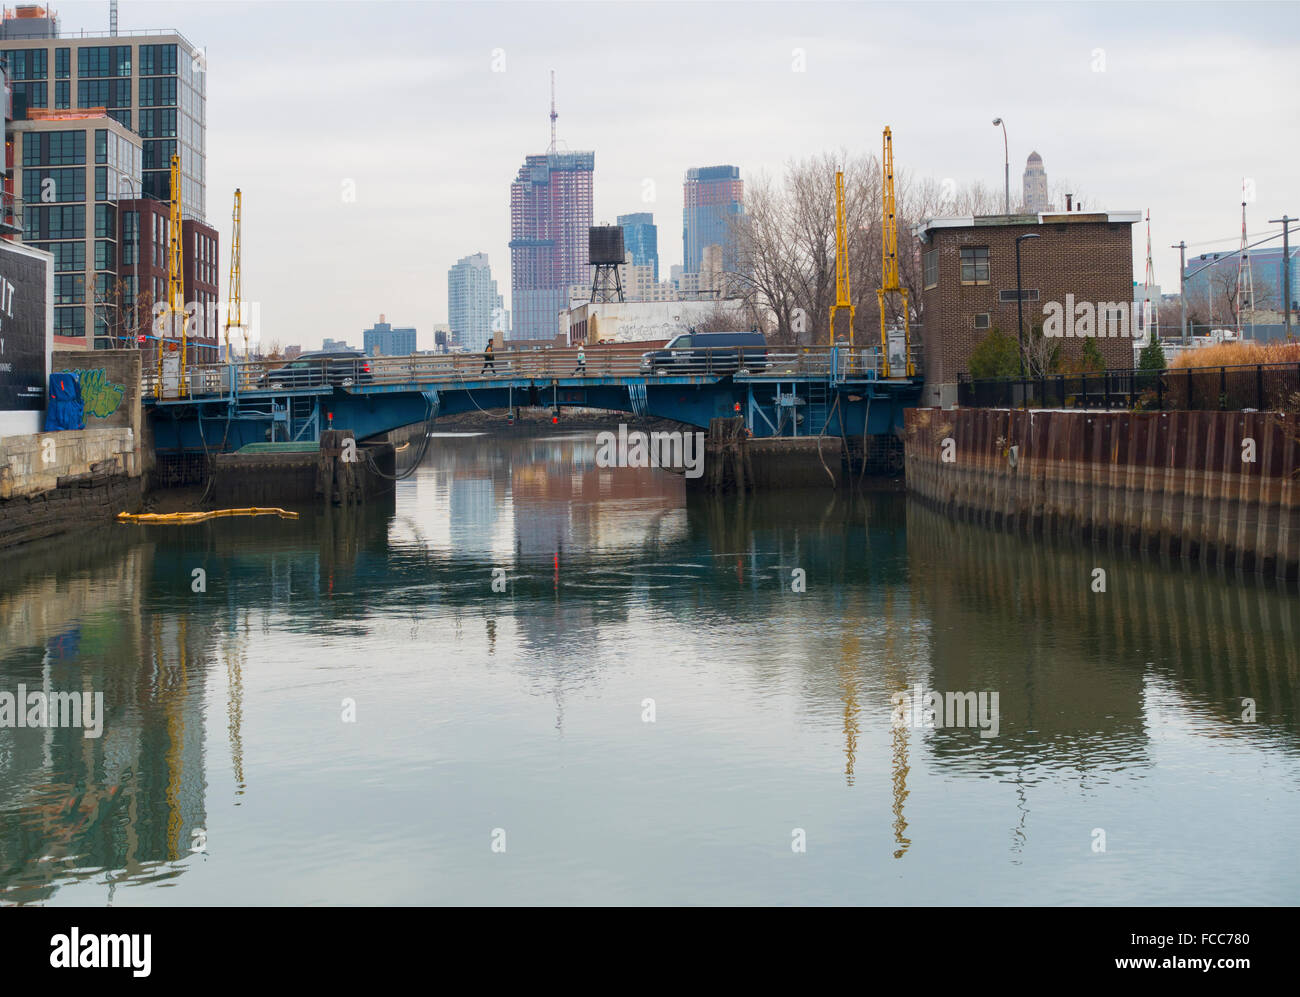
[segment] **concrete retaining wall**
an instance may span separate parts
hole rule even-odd
[[[904,413],[907,489],[929,504],[959,518],[1025,532],[1049,534],[1184,557],[1290,579],[1300,574],[1300,417],[1294,414],[1231,412],[1100,413],[974,409],[948,410],[925,408]]]
[[[116,473],[131,477],[139,476],[135,435],[130,427],[62,431],[0,438],[0,500],[31,496],[59,487],[61,480],[94,473],[97,469],[102,473]]]

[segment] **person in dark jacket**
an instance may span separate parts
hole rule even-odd
[[[494,352],[494,345],[493,341],[489,340],[484,355],[484,365],[480,372],[480,376],[490,368],[495,375]]]

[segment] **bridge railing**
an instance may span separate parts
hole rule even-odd
[[[638,344],[587,347],[580,363],[576,347],[496,352],[490,360],[480,353],[420,354],[395,357],[320,357],[285,360],[258,359],[225,364],[191,365],[185,373],[186,395],[209,395],[254,390],[365,386],[377,384],[451,384],[467,381],[519,379],[551,380],[584,376],[611,378],[748,375],[773,377],[854,379],[877,377],[881,374],[878,350],[827,346],[790,346],[695,348],[645,350]],[[144,371],[145,397],[155,396],[157,370]],[[178,397],[177,385],[166,381],[165,397]]]

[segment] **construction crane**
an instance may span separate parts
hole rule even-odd
[[[242,329],[241,276],[240,268],[241,250],[241,218],[242,198],[241,189],[234,191],[234,202],[232,218],[232,242],[230,274],[228,288],[228,300],[225,330],[225,351],[227,364],[231,363],[230,346],[230,334],[232,327]],[[247,333],[245,330],[245,360],[248,353]]]
[[[161,397],[164,378],[164,360],[171,337],[176,328],[176,314],[180,313],[179,380],[179,392],[182,397],[187,394],[185,384],[187,348],[183,276],[181,192],[180,158],[174,153],[171,158],[170,181],[169,247],[167,320],[159,338],[158,353],[158,376],[155,388],[155,395]]]
[[[830,313],[830,344],[834,345],[836,330],[835,321],[837,311],[847,308],[849,313],[849,344],[853,344],[853,326],[855,310],[851,299],[847,241],[844,184],[844,175],[842,171],[837,171],[836,176],[836,302],[832,307]]]
[[[882,376],[888,379],[891,375],[886,308],[886,295],[896,292],[901,298],[901,315],[904,338],[904,356],[907,377],[915,375],[914,366],[911,359],[907,291],[899,282],[897,252],[897,226],[891,128],[885,127],[883,134],[883,153],[882,162],[883,178],[882,285],[878,292],[880,319],[882,359]]]

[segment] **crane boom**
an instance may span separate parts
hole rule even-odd
[[[847,242],[844,179],[843,171],[837,171],[836,176],[836,302],[832,307],[830,313],[830,345],[835,343],[835,318],[838,310],[847,308],[850,316],[849,343],[853,344],[853,324],[855,313],[850,291],[849,264]]]
[[[232,216],[232,242],[225,340],[226,363],[230,363],[230,331],[232,327],[242,328],[241,277],[241,217],[242,197],[240,188],[234,192],[234,204]],[[247,334],[245,334],[245,359],[248,351]]]
[[[167,351],[166,347],[176,328],[176,314],[180,315],[179,393],[183,398],[187,393],[185,381],[187,354],[186,324],[183,277],[183,245],[180,162],[179,155],[172,154],[170,166],[170,192],[167,319],[158,340],[157,380],[155,386],[155,394],[161,398],[164,378],[164,356]]]
[[[882,233],[882,285],[878,292],[880,319],[882,359],[882,373],[885,378],[891,377],[889,353],[886,295],[897,294],[901,299],[901,318],[904,336],[904,356],[907,377],[915,374],[911,357],[907,289],[901,286],[898,273],[896,204],[891,129],[886,127],[883,134],[882,171],[883,228]]]

